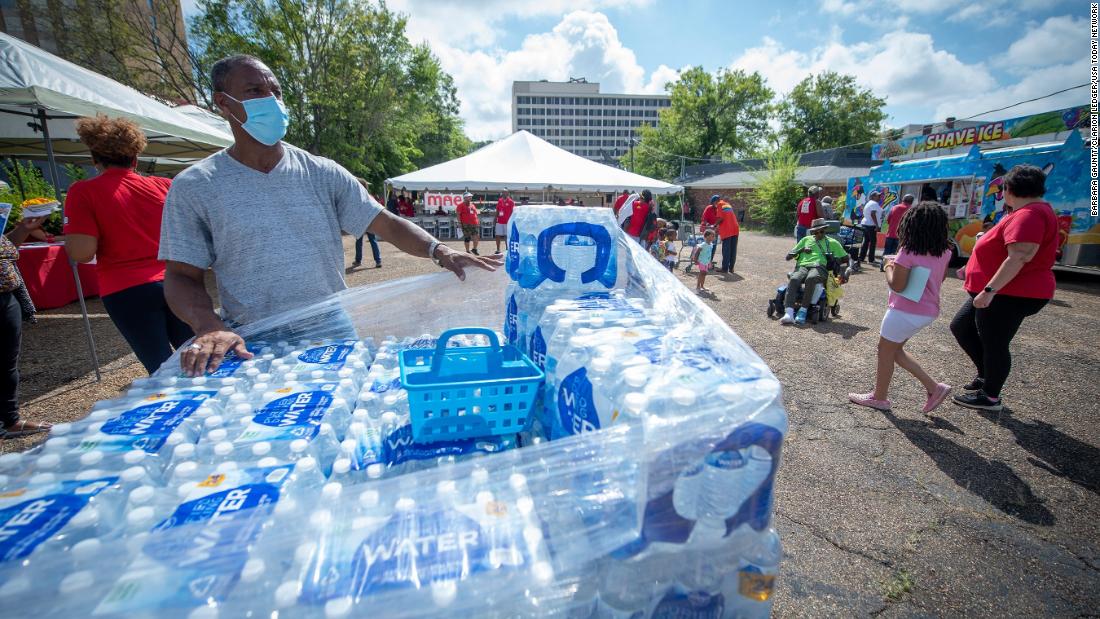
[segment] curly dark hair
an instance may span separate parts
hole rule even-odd
[[[143,152],[147,144],[146,136],[138,125],[130,120],[122,118],[111,118],[98,114],[95,118],[83,117],[76,121],[76,130],[81,140],[90,150],[94,161],[106,166],[123,167],[133,166],[138,155]]]
[[[948,237],[948,219],[943,207],[936,202],[926,201],[909,208],[902,217],[899,227],[898,234],[900,246],[913,254],[939,256],[951,249]]]
[[[1040,167],[1027,164],[1021,164],[1013,167],[1004,177],[1004,187],[1015,196],[1022,198],[1039,198],[1045,195],[1045,182],[1046,176]]]

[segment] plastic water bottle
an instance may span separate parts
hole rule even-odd
[[[750,619],[763,619],[771,616],[775,583],[782,552],[779,537],[774,528],[753,535],[754,539],[748,544],[748,552],[743,556],[738,568],[736,593],[729,601],[729,607],[735,616]]]

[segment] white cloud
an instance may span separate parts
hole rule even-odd
[[[503,0],[390,0],[387,7],[408,16],[407,32],[413,42],[428,41],[445,41],[452,47],[463,49],[487,48],[496,43],[501,33],[500,22],[510,18],[526,19],[530,18],[562,15],[581,9],[594,10],[636,7],[651,4],[653,0],[549,0],[527,1]]]
[[[1071,62],[1075,59],[1084,58],[1088,55],[1088,27],[1084,17],[1075,19],[1070,15],[1048,18],[1043,24],[1026,32],[1021,38],[1010,45],[1001,63],[1007,67],[1044,67]]]
[[[575,11],[566,15],[550,32],[528,35],[517,50],[489,49],[464,49],[438,40],[430,43],[444,69],[454,77],[461,104],[461,115],[466,122],[466,132],[472,139],[488,139],[507,135],[511,128],[511,87],[514,80],[547,80],[563,81],[571,77],[584,77],[590,81],[600,83],[601,92],[648,93],[663,92],[665,83],[676,79],[677,71],[663,64],[648,75],[638,63],[634,52],[622,44],[614,27],[603,13]]]
[[[920,105],[930,108],[956,97],[960,90],[979,91],[993,87],[995,83],[982,64],[967,64],[949,52],[936,48],[930,34],[899,30],[883,35],[881,44],[863,42],[847,45],[836,39],[808,52],[786,49],[773,39],[765,38],[762,45],[745,50],[730,66],[751,71],[758,71],[767,78],[769,85],[781,95],[787,93],[806,76],[829,70],[854,75],[858,83],[872,90],[878,96],[886,97],[889,105]]]
[[[1086,82],[1089,70],[1088,57],[1082,57],[1079,61],[1046,67],[1042,70],[1026,72],[1016,84],[985,90],[962,90],[954,100],[946,101],[937,106],[934,118],[941,119],[950,116],[964,118],[989,110],[993,110],[1019,102],[1039,97]],[[1080,88],[1063,93],[981,116],[980,120],[992,120],[1009,118],[1085,104],[1088,94],[1087,88]]]

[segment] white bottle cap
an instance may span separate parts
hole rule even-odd
[[[384,424],[396,424],[399,418],[397,414],[393,411],[387,411],[382,414],[381,418]]]
[[[35,463],[36,468],[39,470],[48,471],[52,469],[56,469],[60,464],[61,459],[59,455],[55,454],[46,454],[39,457]]]
[[[270,373],[260,373],[256,378],[257,383],[269,383],[273,378]]]
[[[233,451],[234,447],[232,443],[227,441],[223,441],[218,443],[214,446],[214,454],[220,457],[224,457],[228,455]]]
[[[215,468],[215,472],[225,474],[227,474],[238,469],[239,467],[238,463],[233,461],[226,461],[218,464]]]
[[[386,406],[391,408],[396,405],[398,399],[397,395],[392,393],[388,393],[383,397],[383,401]]]
[[[649,380],[648,373],[643,367],[629,367],[623,373],[625,381],[630,387],[636,388],[640,388],[645,386]]]
[[[437,495],[446,498],[453,496],[457,491],[457,486],[454,480],[443,480],[438,482],[436,486]]]
[[[521,490],[527,486],[527,477],[520,473],[514,473],[509,476],[509,483],[512,488],[517,490]]]
[[[50,438],[44,443],[43,449],[47,451],[60,451],[66,449],[68,446],[68,440],[64,437],[56,437]]]
[[[378,490],[368,489],[361,493],[358,500],[360,505],[365,508],[374,508],[378,506],[380,502],[380,496]]]
[[[320,369],[315,369],[310,372],[311,378],[316,379],[323,379],[325,376],[325,371]]]
[[[481,486],[487,484],[490,478],[488,470],[479,467],[474,469],[471,473],[471,481],[477,486]]]
[[[319,509],[312,512],[309,520],[311,525],[317,529],[322,530],[326,530],[333,518],[332,512],[326,509]]]
[[[598,329],[602,328],[605,324],[605,318],[598,316],[590,319],[589,322],[591,329]]]
[[[262,559],[253,557],[249,559],[242,568],[240,574],[240,581],[248,583],[255,582],[261,578],[266,569],[266,565]]]
[[[99,538],[89,538],[76,543],[71,547],[70,551],[74,560],[80,562],[100,559],[103,545]]]
[[[351,462],[349,458],[342,457],[336,459],[333,464],[332,476],[349,474]]]
[[[32,586],[29,578],[23,577],[16,577],[8,580],[0,585],[0,598],[5,598],[20,595],[30,590]]]
[[[254,383],[252,387],[253,392],[257,394],[265,395],[265,393],[269,387],[269,383],[265,381],[261,381],[259,376],[257,378],[257,382]]]
[[[415,509],[416,503],[412,498],[406,497],[400,497],[395,503],[395,510],[405,512],[411,511]]]
[[[197,474],[198,464],[193,461],[185,461],[176,466],[173,473],[173,477],[178,480],[186,479],[194,476]]]
[[[170,433],[165,442],[165,445],[169,447],[173,447],[177,445],[182,444],[187,442],[187,438],[185,434],[179,431],[175,431]]]
[[[148,473],[144,467],[140,466],[132,466],[134,467],[129,467],[122,471],[120,477],[123,482],[130,483],[135,483],[147,477]]]
[[[92,468],[84,469],[77,473],[74,478],[77,481],[90,481],[107,475],[108,473],[104,470]]]
[[[307,473],[317,469],[317,460],[311,456],[307,456],[302,458],[296,462],[296,470],[300,472]]]
[[[378,463],[374,463],[367,466],[366,471],[369,479],[379,479],[383,476],[384,468],[382,464]]]
[[[102,451],[94,450],[85,453],[80,456],[80,462],[81,466],[90,468],[93,467],[104,459],[104,455]]]
[[[191,459],[193,457],[196,450],[196,445],[193,443],[185,443],[176,446],[172,453],[172,458],[178,460],[182,459],[183,460]]]
[[[100,515],[97,506],[88,504],[75,515],[70,520],[68,525],[79,528],[94,526],[98,524]]]
[[[177,488],[177,496],[181,499],[187,499],[191,494],[194,491],[198,488],[198,483],[194,481],[188,481],[181,484]]]
[[[296,439],[290,442],[290,448],[293,454],[300,454],[306,451],[309,446],[309,442],[305,439]]]
[[[691,390],[684,388],[677,388],[672,391],[672,398],[678,405],[685,406],[690,406],[694,404],[696,400],[696,394]]]
[[[88,570],[81,570],[70,574],[64,577],[59,584],[58,590],[61,595],[72,595],[89,587],[94,583],[95,579],[92,571]]]
[[[322,488],[322,499],[331,500],[337,499],[341,495],[343,488],[343,484],[339,482],[329,482]]]
[[[520,514],[525,516],[530,514],[534,508],[534,504],[533,499],[529,496],[521,496],[516,501],[516,507]]]
[[[153,486],[142,485],[130,492],[129,497],[129,502],[134,505],[143,505],[150,502],[155,496],[156,490]]]
[[[332,599],[326,602],[324,607],[324,611],[326,619],[336,619],[348,616],[353,608],[354,600],[350,595],[338,598]]]
[[[723,384],[717,389],[719,397],[720,397],[728,402],[735,402],[741,400],[744,396],[744,389],[741,385],[735,384]]]
[[[270,453],[272,448],[270,443],[265,441],[261,441],[256,443],[252,445],[251,451],[254,456],[258,458],[265,456]]]
[[[123,457],[123,462],[128,465],[137,465],[145,461],[148,455],[148,453],[140,449],[134,449],[125,453]]]
[[[478,505],[483,505],[492,502],[494,499],[494,494],[490,491],[484,490],[477,493],[475,500]]]
[[[207,380],[207,376],[199,376],[191,379],[192,385],[197,386],[201,386],[206,384]]]
[[[612,360],[608,357],[597,357],[591,361],[591,367],[593,371],[602,374],[609,372],[612,365]]]
[[[126,516],[128,526],[132,529],[146,529],[152,524],[155,517],[155,512],[152,506],[143,505],[128,512]]]
[[[279,465],[279,459],[273,456],[267,456],[257,461],[257,466],[263,468],[273,467]]]
[[[587,344],[587,338],[583,335],[574,335],[570,337],[569,346],[573,348],[584,348]],[[580,329],[577,330],[579,333]]]
[[[223,399],[227,399],[231,396],[236,393],[236,387],[232,385],[226,385],[218,390],[218,397]],[[236,379],[226,378],[225,381],[236,381]]]
[[[549,562],[543,561],[539,561],[533,564],[532,571],[534,578],[541,584],[548,584],[554,579],[554,572],[552,567]]]
[[[206,437],[206,441],[209,442],[217,443],[225,441],[228,435],[228,431],[224,428],[217,428],[208,432]]]
[[[56,478],[56,474],[48,472],[43,472],[31,476],[28,480],[28,485],[42,485],[52,483]]]
[[[194,608],[188,615],[188,619],[216,619],[219,615],[219,611],[216,606],[204,605]]]
[[[246,376],[253,379],[258,376],[260,372],[259,368],[254,367],[254,361],[250,360],[245,362],[247,364],[253,364],[249,367],[244,372]]]
[[[224,418],[220,415],[213,415],[205,419],[204,424],[204,428],[208,430],[212,430],[221,427],[224,423]]]
[[[457,583],[453,580],[441,580],[431,583],[431,593],[433,601],[437,607],[444,608],[449,606],[453,603],[457,596]]]
[[[300,586],[299,582],[294,580],[282,582],[275,591],[275,606],[281,609],[290,607],[295,605],[298,599]]]
[[[625,396],[624,401],[627,408],[636,415],[641,413],[646,407],[648,403],[648,398],[644,393],[632,392]]]
[[[544,537],[541,528],[534,526],[526,526],[523,531],[523,535],[529,549],[533,550],[539,546],[542,542]]]
[[[8,453],[0,456],[0,469],[7,470],[16,469],[22,462],[25,456],[21,453]]]
[[[71,431],[72,427],[72,423],[57,423],[52,426],[50,430],[50,435],[53,437],[60,437],[68,435]]]
[[[236,403],[233,407],[233,413],[237,416],[248,416],[252,414],[252,407],[245,402]]]

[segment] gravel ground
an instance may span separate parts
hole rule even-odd
[[[736,276],[707,278],[714,295],[704,301],[766,360],[783,383],[791,426],[777,488],[776,525],[784,541],[784,560],[775,611],[777,616],[1095,616],[1100,608],[1100,435],[1095,415],[1100,373],[1096,316],[1100,314],[1100,286],[1095,278],[1059,276],[1058,298],[1037,316],[1028,320],[1013,343],[1013,373],[1003,393],[1008,408],[1000,415],[974,413],[947,403],[931,416],[920,414],[925,395],[916,381],[899,370],[892,393],[894,412],[885,414],[847,404],[847,392],[870,389],[874,370],[874,352],[887,295],[882,275],[875,269],[856,275],[846,287],[841,319],[820,326],[784,327],[765,316],[766,303],[789,266],[782,259],[792,240],[748,233],[742,235]],[[22,366],[24,415],[54,422],[81,418],[96,400],[115,396],[143,372],[96,299],[87,304],[104,371],[102,383],[93,380],[77,304],[41,313],[39,324],[25,329]],[[964,298],[959,281],[948,280],[943,293],[944,314],[907,347],[934,377],[957,386],[967,382],[974,372],[950,335],[947,323]],[[348,274],[348,285],[357,286],[435,270],[429,262],[404,257],[382,242],[384,269],[356,269]],[[24,450],[39,439],[0,441],[0,451]],[[349,264],[352,240],[344,239]],[[695,280],[680,274],[687,286]]]

